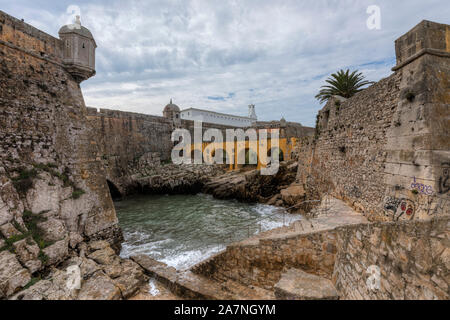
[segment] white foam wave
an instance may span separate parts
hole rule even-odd
[[[151,279],[149,282],[149,294],[153,296],[156,296],[160,294],[160,292],[156,286],[155,279]]]
[[[194,250],[182,252],[172,255],[170,255],[162,259],[161,262],[165,263],[169,266],[173,267],[179,270],[184,270],[188,269],[198,263],[209,258],[210,257],[225,249],[225,246],[217,246],[202,250]]]
[[[149,255],[153,254],[160,249],[163,245],[173,241],[175,241],[171,239],[167,239],[163,240],[150,242],[146,242],[138,244],[133,242],[129,242],[127,241],[122,244],[122,250],[120,256],[123,258],[129,258],[130,256],[144,254]]]

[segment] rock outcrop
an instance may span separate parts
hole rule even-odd
[[[34,28],[0,11],[0,212],[0,250],[1,256],[0,299],[9,297],[38,278],[44,276],[53,268],[65,262],[75,252],[75,248],[83,242],[93,240],[107,240],[115,250],[119,250],[122,236],[105,177],[105,172],[101,162],[93,131],[86,118],[87,112],[78,81],[64,68],[61,41]]]
[[[12,300],[114,300],[127,299],[134,295],[148,280],[141,267],[129,259],[122,259],[118,257],[107,241],[96,241],[88,244],[84,243],[79,246],[77,254],[68,259],[59,268],[53,268],[47,276],[41,279],[37,278],[33,280],[33,285],[13,296]],[[28,273],[28,278],[19,267],[18,263],[10,262],[10,269],[15,271],[5,286],[9,293],[14,293],[10,286],[18,284],[25,285],[30,279]],[[79,269],[80,283],[76,285],[77,278],[67,271]],[[73,287],[70,281],[75,281]],[[10,255],[9,259],[15,256]]]
[[[297,165],[294,161],[280,163],[280,167],[277,174],[267,176],[261,175],[259,170],[249,170],[245,168],[240,171],[235,171],[214,177],[203,187],[203,192],[210,194],[220,199],[236,199],[249,202],[269,202],[276,195],[280,194],[281,191],[295,181],[295,177],[297,172]],[[279,202],[278,205],[283,205],[283,202]]]

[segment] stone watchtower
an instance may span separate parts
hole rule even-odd
[[[164,110],[163,111],[163,116],[166,118],[171,119],[176,126],[180,125],[181,121],[180,116],[180,109],[177,105],[173,104],[172,98],[169,104],[165,106]]]
[[[252,104],[248,106],[248,117],[255,120],[255,121],[257,120],[257,116],[255,110],[255,106],[256,105]]]
[[[59,31],[59,36],[63,44],[63,62],[66,69],[74,78],[74,79],[80,83],[96,74],[95,67],[95,51],[97,47],[96,43],[90,31],[81,25],[80,16],[77,16],[74,23],[62,27]]]

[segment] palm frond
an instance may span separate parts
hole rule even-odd
[[[348,98],[365,89],[365,87],[374,83],[366,80],[363,74],[357,70],[350,73],[349,69],[345,70],[347,71],[341,70],[332,74],[326,81],[327,85],[322,86],[320,92],[314,97],[322,103],[328,101],[332,96],[336,95]]]

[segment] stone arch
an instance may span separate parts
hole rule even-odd
[[[107,182],[110,193],[113,200],[118,200],[122,198],[122,194],[115,184],[109,180],[107,178]]]
[[[228,164],[229,162],[229,158],[230,160],[228,153],[225,151],[227,150],[221,149],[220,148],[216,150],[213,150],[212,155],[212,157],[215,157],[216,153],[222,151],[222,164]]]
[[[254,151],[247,147],[243,151],[242,149],[240,153],[241,157],[244,152],[245,164],[236,164],[237,168],[256,166],[257,166],[257,158],[258,160],[257,153]],[[238,159],[239,161],[239,156]]]
[[[276,157],[276,154],[278,154],[278,158],[280,162],[283,162],[284,160],[284,155],[283,151],[279,148],[277,147],[273,147],[268,151],[268,155],[266,155],[270,158],[272,155],[273,153]]]

